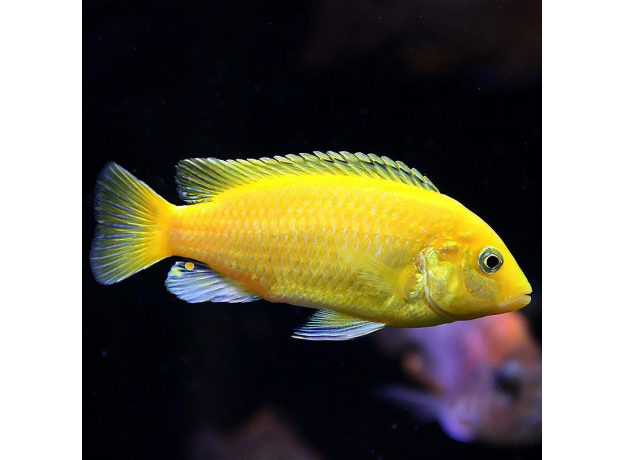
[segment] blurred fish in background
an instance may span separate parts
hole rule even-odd
[[[466,322],[460,322],[424,329],[395,329],[382,331],[375,339],[382,352],[398,360],[410,384],[395,384],[384,387],[381,391],[382,397],[409,410],[419,421],[437,420],[447,435],[456,440],[466,442],[480,441],[491,444],[528,444],[541,440],[541,350],[530,333],[528,321],[521,313],[513,312]]]

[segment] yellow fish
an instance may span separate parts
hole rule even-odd
[[[98,225],[91,252],[91,266],[98,282],[112,285],[171,255],[185,259],[174,264],[165,283],[169,291],[187,302],[248,302],[261,299],[319,309],[292,337],[311,340],[347,340],[387,327],[425,327],[517,310],[530,303],[531,286],[502,240],[485,222],[456,201],[440,193],[430,180],[401,162],[370,154],[339,152],[315,153],[251,160],[188,159],[178,163],[176,177],[181,198],[187,202],[185,206],[173,206],[123,168],[111,162],[104,168],[97,182],[95,204]]]

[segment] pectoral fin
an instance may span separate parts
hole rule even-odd
[[[312,315],[308,322],[300,328],[296,330],[292,337],[297,339],[321,341],[323,340],[332,341],[339,341],[348,340],[369,334],[384,327],[385,324],[367,321],[345,315],[328,310],[320,310]]]
[[[368,284],[375,287],[381,291],[398,298],[407,300],[416,285],[421,282],[422,276],[416,272],[415,267],[406,267],[402,269],[398,269],[390,266],[381,259],[364,252],[357,252],[344,250],[340,253],[345,259],[357,272],[358,276]]]

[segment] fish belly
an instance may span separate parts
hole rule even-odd
[[[390,295],[367,283],[352,263],[352,256],[360,254],[372,255],[391,267],[400,268],[408,265],[426,238],[421,225],[414,217],[415,207],[430,193],[404,184],[364,178],[314,176],[265,180],[228,190],[216,196],[213,201],[178,208],[169,234],[173,254],[203,262],[216,271],[236,281],[248,290],[267,300],[317,308],[326,308],[364,318],[372,318],[387,305]]]

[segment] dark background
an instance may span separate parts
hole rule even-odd
[[[174,167],[179,160],[193,157],[250,158],[320,150],[368,151],[400,160],[426,174],[442,192],[458,200],[489,223],[505,241],[534,287],[533,303],[523,311],[530,319],[537,338],[541,336],[541,3],[534,1],[396,1],[384,2],[135,2],[85,1],[83,16],[83,138],[84,458],[198,459],[198,432],[230,432],[261,407],[272,406],[317,454],[330,459],[538,458],[541,445],[510,448],[458,443],[448,438],[436,424],[420,425],[399,408],[382,403],[370,395],[375,386],[400,375],[395,365],[382,359],[368,338],[342,343],[312,343],[290,339],[292,330],[306,320],[308,310],[262,302],[238,305],[182,303],[167,292],[163,284],[172,261],[162,262],[115,286],[99,286],[90,272],[88,254],[94,228],[92,201],[96,175],[108,160],[119,162],[173,203],[182,204],[175,192]]]

